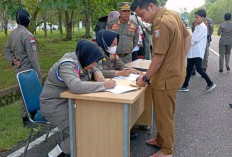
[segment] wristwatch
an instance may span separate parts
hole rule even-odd
[[[150,79],[146,78],[148,77],[144,75],[143,77],[143,81],[147,83],[149,86],[150,84]]]

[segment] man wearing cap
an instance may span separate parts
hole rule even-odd
[[[37,49],[37,45],[34,37],[32,33],[28,31],[27,27],[29,26],[30,22],[30,17],[29,12],[23,9],[19,9],[16,13],[16,21],[18,25],[18,27],[13,31],[12,32],[8,40],[4,49],[4,53],[7,59],[13,67],[16,75],[19,72],[24,71],[30,69],[34,69],[37,73],[40,79],[41,79],[40,65],[39,64]],[[23,122],[24,126],[25,126],[30,124],[27,115],[26,109],[22,99],[21,100],[21,109],[20,114],[23,120]]]
[[[155,117],[157,129],[157,134],[155,139],[146,140],[146,144],[153,146],[160,147],[159,151],[151,155],[150,157],[172,157],[174,150],[174,132],[175,124],[174,120],[175,104],[175,100],[179,86],[183,83],[185,76],[185,71],[186,69],[185,64],[186,56],[188,52],[190,46],[191,40],[191,36],[188,31],[184,24],[178,15],[174,12],[170,11],[165,8],[160,7],[157,0],[134,0],[131,7],[131,10],[136,12],[136,13],[143,21],[148,23],[152,23],[153,29],[153,54],[152,61],[149,68],[146,73],[137,78],[136,84],[143,87],[149,85],[151,86],[151,92],[154,106],[155,110]]]
[[[132,62],[132,54],[133,48],[137,45],[138,41],[139,34],[138,33],[138,26],[131,20],[129,20],[130,14],[131,14],[130,7],[130,3],[128,2],[124,2],[120,3],[120,11],[119,9],[120,17],[117,19],[113,20],[108,23],[108,29],[110,29],[118,33],[119,33],[119,42],[117,47],[117,51],[116,51],[118,55],[124,63],[127,63]]]

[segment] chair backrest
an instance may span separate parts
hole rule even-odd
[[[18,73],[17,76],[17,78],[22,95],[24,102],[26,105],[28,112],[34,112],[40,109],[40,95],[42,91],[42,86],[38,76],[35,70],[31,69],[29,70],[23,71]]]

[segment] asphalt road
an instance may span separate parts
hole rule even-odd
[[[202,77],[198,74],[190,79],[190,91],[186,93],[178,93],[176,100],[175,122],[176,126],[175,133],[175,140],[174,157],[232,157],[232,108],[229,107],[229,102],[232,102],[232,72],[226,72],[225,68],[223,73],[219,73],[218,60],[218,56],[210,50],[209,62],[207,72],[210,77],[217,85],[213,91],[209,93],[203,93],[206,83]],[[131,140],[131,157],[147,157],[157,151],[157,149],[146,145],[144,140],[154,137],[156,134],[149,136],[149,131],[137,130],[138,135],[137,139]],[[47,153],[54,147],[59,140],[59,135],[55,134],[48,141],[48,143],[43,143],[29,150],[27,157],[46,157]],[[218,45],[219,37],[214,36],[210,48],[214,51],[218,53]]]

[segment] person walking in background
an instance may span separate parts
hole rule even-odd
[[[206,73],[206,71],[208,67],[208,63],[209,51],[209,47],[212,40],[212,35],[214,31],[213,23],[212,19],[211,19],[208,17],[207,16],[204,20],[204,22],[207,27],[207,43],[206,45],[204,57],[202,63],[202,68]],[[192,25],[192,31],[193,33],[196,25],[195,20]],[[206,7],[202,6],[204,7],[199,8],[199,10],[204,10],[206,13]],[[192,75],[196,74],[195,73],[195,66],[193,69]]]
[[[42,78],[41,74],[39,61],[38,52],[36,41],[33,35],[27,28],[29,26],[30,22],[30,17],[29,12],[23,9],[19,9],[16,13],[16,21],[18,25],[18,27],[14,30],[12,32],[8,40],[4,49],[4,53],[7,59],[13,67],[16,74],[22,71],[24,71],[30,69],[34,69],[37,73],[42,82]],[[21,98],[21,109],[20,114],[23,120],[23,122],[24,126],[28,126],[30,123],[27,117],[27,112],[23,101]]]
[[[191,36],[179,16],[175,13],[166,9],[160,7],[157,0],[134,0],[131,7],[131,10],[136,12],[137,15],[144,21],[148,23],[152,23],[153,27],[153,54],[152,61],[148,70],[147,69],[147,73],[137,78],[137,85],[143,87],[150,84],[151,86],[152,97],[155,110],[155,116],[158,133],[155,139],[151,139],[146,141],[147,145],[157,146],[161,148],[158,152],[154,153],[151,157],[171,157],[174,151],[174,131],[175,125],[174,120],[175,104],[175,100],[177,92],[179,87],[183,82],[185,75],[185,60],[190,44]]]
[[[197,72],[204,78],[207,83],[207,85],[204,91],[207,92],[211,91],[214,87],[215,89],[216,84],[214,84],[203,69],[201,65],[202,65],[202,60],[204,57],[206,44],[207,42],[207,28],[204,22],[206,15],[206,14],[205,10],[197,10],[199,11],[195,12],[195,21],[197,25],[192,35],[191,44],[187,59],[187,73],[185,79],[185,81],[182,87],[180,87],[178,91],[182,91],[186,92],[189,91],[189,80],[190,80],[193,67],[195,65]]]
[[[229,67],[230,58],[232,43],[232,26],[231,17],[231,13],[226,13],[224,16],[225,22],[220,25],[217,33],[218,35],[222,35],[221,36],[219,43],[219,72],[223,72],[224,60],[225,57],[225,64],[227,71],[230,71],[230,65]]]

